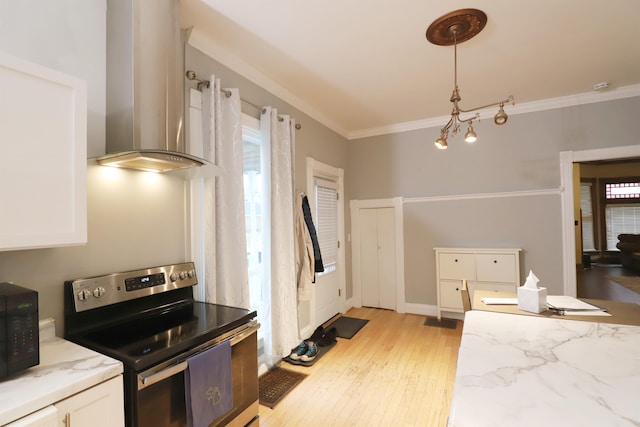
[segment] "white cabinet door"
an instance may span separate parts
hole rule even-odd
[[[396,310],[396,282],[395,278],[396,270],[395,261],[396,257],[395,238],[395,212],[394,208],[359,209],[360,247],[360,260],[362,287],[362,305],[369,307],[383,308]]]
[[[124,427],[124,413],[123,384],[122,375],[112,379],[77,394],[55,404],[58,414],[58,427]]]
[[[51,69],[0,53],[0,198],[4,205],[0,212],[0,250],[9,250],[79,244],[86,243],[87,230],[86,209],[86,114],[86,82]]]

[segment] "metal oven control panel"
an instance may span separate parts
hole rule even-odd
[[[67,283],[67,286],[71,286],[74,297],[75,312],[80,312],[147,296],[180,288],[197,285],[197,280],[194,262],[183,263],[118,273],[82,279],[77,279]]]

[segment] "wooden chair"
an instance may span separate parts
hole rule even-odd
[[[466,280],[462,280],[462,285],[460,289],[461,296],[462,300],[463,310],[465,312],[471,310],[471,304],[469,292],[467,285],[467,281]]]

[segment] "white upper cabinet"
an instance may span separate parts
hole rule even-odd
[[[87,239],[86,177],[87,125],[87,96],[86,81],[0,52],[0,250],[12,250],[85,244]]]

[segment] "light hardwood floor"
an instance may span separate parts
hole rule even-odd
[[[463,325],[459,320],[456,330],[424,326],[425,316],[406,314],[398,314],[393,311],[367,308],[350,309],[345,315],[371,320],[350,340],[338,338],[338,343],[311,367],[295,366],[283,361],[281,368],[307,373],[307,377],[272,410],[261,405],[259,415],[259,425],[269,427],[304,426],[314,427],[331,426],[413,426],[442,427],[446,425],[454,383],[458,349]]]

